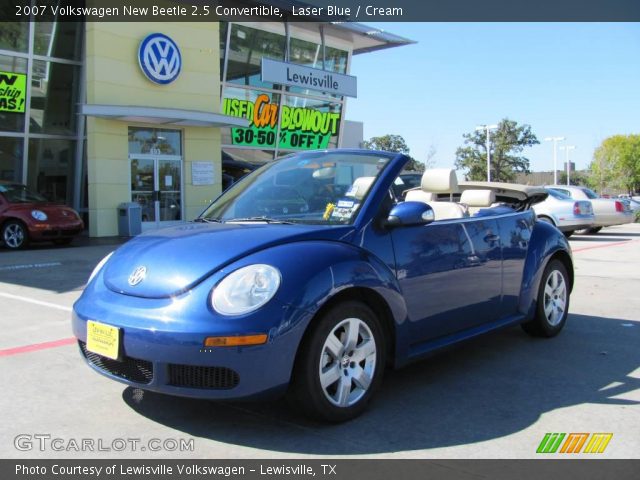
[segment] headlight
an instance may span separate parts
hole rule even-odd
[[[211,303],[213,308],[222,315],[239,315],[248,313],[261,307],[269,301],[275,294],[280,284],[281,279],[280,272],[274,267],[264,264],[257,264],[241,268],[226,276],[213,290],[211,297]]]
[[[114,252],[111,252],[100,261],[93,270],[88,280],[87,284],[91,282],[93,279],[103,267],[109,259]]]
[[[42,211],[38,210],[34,210],[31,212],[31,216],[35,219],[39,221],[46,221],[48,218],[46,214]]]

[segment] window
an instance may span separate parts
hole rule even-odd
[[[30,131],[34,133],[61,134],[72,135],[76,132],[77,107],[76,93],[79,80],[79,66],[34,60],[31,78],[31,88]]]
[[[51,57],[55,57],[73,60],[80,60],[82,35],[81,22],[35,22],[34,54]]]
[[[16,138],[0,137],[0,180],[17,182],[21,183],[22,179],[23,143],[22,138]]]
[[[229,50],[229,56],[227,66],[227,82],[251,86],[257,86],[265,88],[274,88],[272,83],[261,81],[261,61],[263,57],[283,61],[285,49],[285,38],[284,33],[278,34],[234,24],[232,27]]]
[[[0,49],[9,50],[26,53],[28,50],[28,38],[29,22],[0,22]]]
[[[74,174],[75,141],[58,139],[31,139],[29,142],[28,187],[52,201],[58,203],[71,203],[71,199]]]

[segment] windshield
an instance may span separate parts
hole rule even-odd
[[[597,194],[588,188],[583,187],[581,189],[584,193],[589,199],[595,199],[599,198]]]
[[[16,184],[2,184],[0,187],[0,191],[9,203],[30,203],[47,202],[47,199],[37,193],[29,191],[25,186]]]
[[[199,221],[255,221],[266,220],[291,223],[326,224],[349,224],[353,222],[360,206],[379,174],[394,155],[374,152],[368,153],[326,151],[295,154],[269,163],[248,175],[225,192],[201,216]]]

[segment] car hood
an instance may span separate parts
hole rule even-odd
[[[338,226],[334,227],[301,225],[287,225],[256,223],[244,224],[234,223],[218,224],[190,223],[142,234],[121,247],[111,256],[104,269],[104,282],[110,290],[123,294],[148,298],[158,298],[174,296],[190,289],[221,268],[252,253],[278,244],[309,240],[339,240],[348,241],[355,228],[351,226]],[[138,267],[146,268],[144,279],[132,286],[128,279]]]

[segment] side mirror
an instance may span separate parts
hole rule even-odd
[[[422,202],[406,201],[395,205],[390,212],[385,222],[385,227],[392,228],[406,226],[427,225],[435,220],[434,212],[431,206]]]

